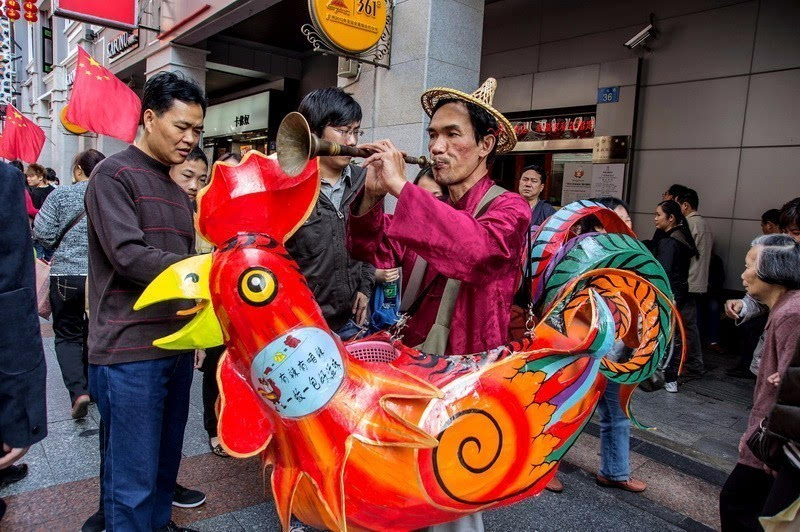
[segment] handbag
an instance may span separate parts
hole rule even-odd
[[[50,290],[50,278],[51,264],[43,259],[35,258],[35,276],[38,314],[41,318],[50,319],[52,311],[49,296]],[[55,251],[58,248],[66,234],[78,224],[87,214],[84,209],[68,224],[64,231],[56,240],[52,249]]]
[[[783,464],[785,459],[784,446],[787,442],[785,438],[769,430],[769,418],[764,418],[761,422],[758,428],[747,440],[747,445],[756,458],[762,461],[772,470],[779,470]]]

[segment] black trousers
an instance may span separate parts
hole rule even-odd
[[[61,371],[64,383],[69,393],[72,404],[79,396],[88,394],[88,360],[87,343],[88,323],[85,311],[85,296],[86,276],[50,276],[50,298],[56,355]]]
[[[778,472],[768,496],[761,515],[768,516],[773,516],[781,512],[795,502],[800,496],[800,470],[787,463],[785,463]]]
[[[757,518],[762,515],[766,502],[774,483],[774,478],[762,469],[758,469],[742,464],[737,464],[726,481],[720,494],[721,532],[750,532],[763,530]]]
[[[221,356],[225,349],[224,345],[217,347],[206,349],[206,356],[201,369],[203,373],[202,393],[203,401],[203,417],[204,427],[210,438],[217,436],[217,421],[216,403],[219,396],[218,384],[216,378],[217,367]]]

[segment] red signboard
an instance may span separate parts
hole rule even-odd
[[[54,14],[61,17],[107,27],[129,31],[137,28],[137,0],[54,0],[55,5]]]

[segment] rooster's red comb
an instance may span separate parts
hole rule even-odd
[[[312,159],[303,171],[296,177],[291,177],[283,172],[275,159],[256,151],[249,151],[237,166],[223,162],[214,164],[210,184],[198,194],[197,228],[206,239],[218,247],[239,233],[259,233],[268,235],[283,244],[307,218],[316,201],[320,185],[316,158]]]

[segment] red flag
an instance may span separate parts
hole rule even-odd
[[[19,159],[29,163],[36,163],[45,143],[45,132],[33,122],[25,117],[10,104],[7,104],[5,127],[0,138],[0,156],[9,159]]]
[[[78,47],[78,59],[72,92],[70,97],[66,114],[66,120],[91,131],[117,138],[130,143],[134,141],[141,113],[141,103],[139,98],[134,92],[107,69],[102,66],[81,47]]]

